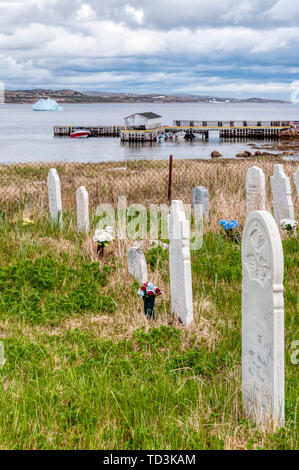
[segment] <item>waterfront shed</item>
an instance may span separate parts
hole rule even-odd
[[[144,113],[135,113],[125,118],[125,123],[126,129],[128,128],[139,129],[151,129],[160,128],[161,126],[161,116],[155,113],[151,112],[146,112]]]

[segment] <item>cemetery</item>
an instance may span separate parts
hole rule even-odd
[[[0,449],[189,449],[218,450],[299,449],[299,328],[298,253],[299,173],[298,162],[287,160],[257,158],[249,161],[173,161],[172,176],[164,162],[106,163],[92,166],[76,164],[23,165],[17,169],[0,165],[0,302],[0,430]]]

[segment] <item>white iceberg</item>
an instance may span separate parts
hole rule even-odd
[[[64,107],[60,107],[56,101],[48,98],[49,99],[41,99],[36,102],[32,107],[33,110],[36,111],[62,111]]]

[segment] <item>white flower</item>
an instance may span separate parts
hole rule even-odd
[[[144,291],[141,289],[139,289],[137,293],[140,297],[144,297]]]
[[[147,287],[148,290],[152,290],[156,287],[152,284],[154,283],[148,282],[146,287]]]
[[[292,219],[282,219],[280,222],[282,228],[288,231],[293,230],[298,225],[297,221],[296,221]]]
[[[112,234],[113,232],[113,231],[112,227],[105,227],[105,229],[96,229],[95,232],[93,239],[94,242],[102,243],[107,242],[112,242],[114,238]]]

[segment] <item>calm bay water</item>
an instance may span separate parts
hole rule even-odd
[[[234,104],[230,103],[212,104],[139,104],[65,104],[63,112],[33,112],[30,105],[6,104],[0,106],[0,163],[29,162],[51,162],[56,161],[77,162],[123,161],[133,159],[161,159],[168,158],[169,154],[173,154],[175,158],[210,158],[211,150],[217,150],[225,157],[232,157],[237,153],[248,148],[256,140],[213,142],[196,141],[192,143],[188,142],[168,142],[139,145],[121,144],[119,138],[91,138],[85,139],[53,138],[53,125],[79,125],[124,124],[124,117],[136,112],[152,111],[162,115],[162,124],[171,124],[173,120],[299,120],[299,105],[285,104]],[[259,140],[259,144],[264,142]]]

